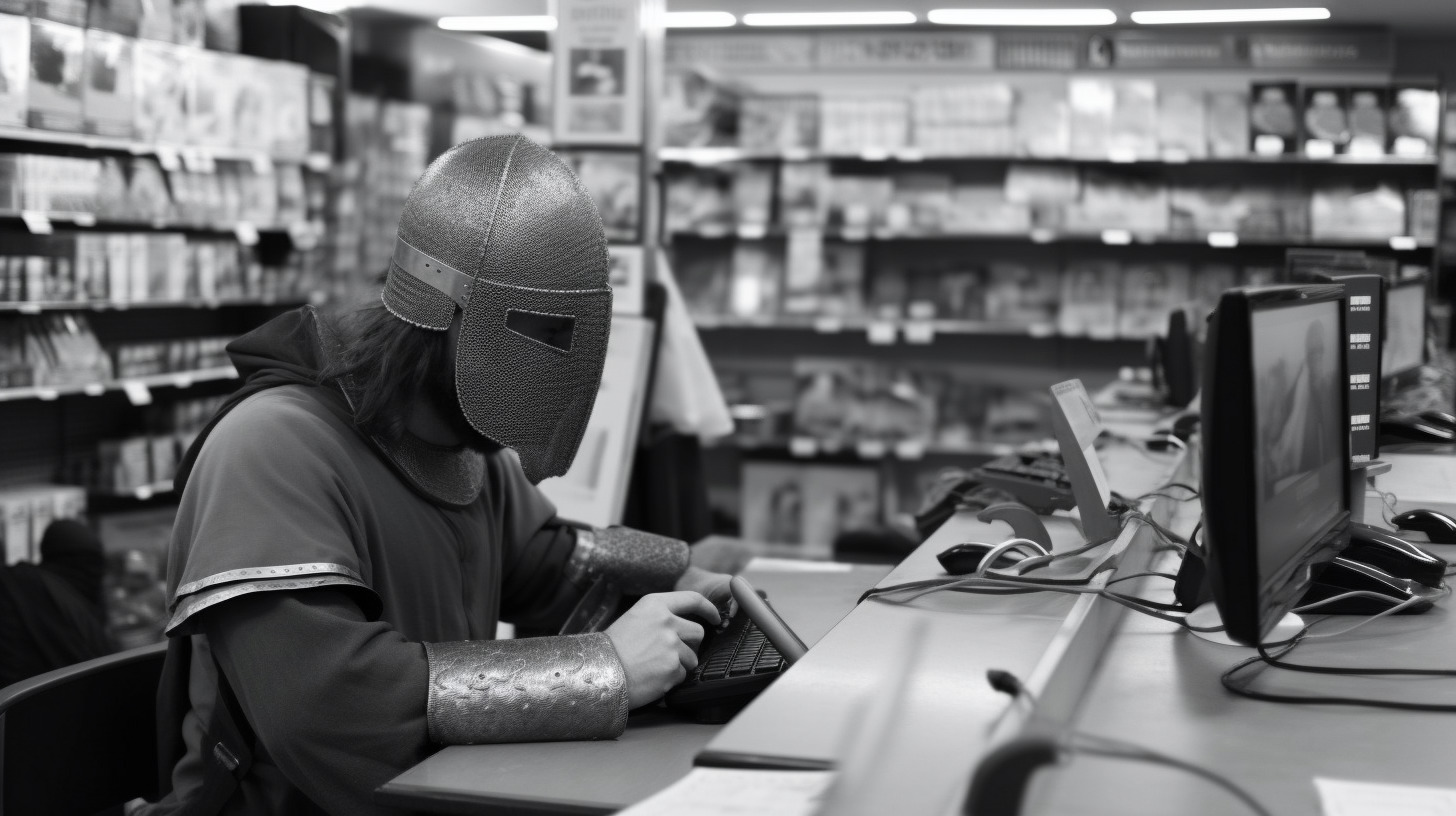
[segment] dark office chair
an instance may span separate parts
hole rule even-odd
[[[154,798],[157,792],[156,699],[167,644],[163,642],[96,659],[49,672],[0,689],[0,814],[52,814],[56,816],[90,816],[101,813],[120,813],[120,805],[137,797]]]

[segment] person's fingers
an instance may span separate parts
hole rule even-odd
[[[705,628],[698,622],[679,617],[673,616],[670,623],[680,640],[696,649],[705,636]]]
[[[697,667],[698,659],[696,651],[685,643],[679,641],[677,645],[679,662],[684,674]],[[679,677],[679,681],[683,678]]]
[[[702,594],[694,591],[681,590],[671,592],[661,593],[656,596],[672,614],[681,617],[696,615],[716,625],[721,620],[717,607]]]

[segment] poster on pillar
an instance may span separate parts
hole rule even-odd
[[[558,26],[552,37],[555,67],[553,137],[556,144],[587,145],[634,145],[642,142],[643,94],[642,62],[643,52],[640,19],[641,0],[556,0]]]

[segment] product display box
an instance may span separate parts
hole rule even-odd
[[[1300,130],[1298,110],[1299,106],[1297,85],[1291,82],[1251,83],[1249,103],[1250,149],[1255,155],[1268,156],[1292,153],[1298,149]]]
[[[816,95],[752,95],[742,98],[738,124],[739,146],[746,150],[773,154],[787,151],[816,149],[819,145],[819,103]]]
[[[1441,102],[1439,92],[1429,87],[1398,86],[1391,89],[1389,98],[1388,129],[1391,140],[1391,152],[1398,156],[1416,158],[1434,156],[1439,131]]]
[[[1197,160],[1208,156],[1208,143],[1205,92],[1200,88],[1176,87],[1159,88],[1157,115],[1157,136],[1159,156],[1171,159]]]
[[[1349,153],[1357,156],[1376,157],[1386,154],[1389,141],[1386,114],[1388,103],[1388,89],[1375,87],[1356,87],[1348,90],[1347,118],[1350,132]]]
[[[127,36],[134,37],[138,35],[145,5],[149,4],[147,0],[90,0],[88,23],[89,27]]]
[[[1218,89],[1206,94],[1206,121],[1209,158],[1242,158],[1250,154],[1250,112],[1248,92],[1243,90]]]
[[[87,30],[83,95],[85,132],[101,135],[126,138],[133,136],[134,116],[134,39],[99,29]]]
[[[1316,86],[1304,87],[1304,152],[1312,157],[1320,157],[1348,152],[1351,136],[1351,131],[1348,113],[1348,92],[1343,88]]]
[[[84,28],[34,18],[31,22],[29,95],[28,100],[28,122],[31,127],[50,130],[78,132],[82,129]]]
[[[186,52],[173,44],[143,39],[135,43],[135,85],[134,102],[136,136],[140,141],[176,145],[184,144],[187,137],[187,106],[188,86],[193,80]]]
[[[28,89],[30,81],[30,49],[31,27],[28,18],[7,14],[0,14],[0,127],[24,127],[27,123],[29,107]]]
[[[88,11],[87,0],[32,0],[31,16],[38,20],[45,20],[83,28],[88,24]]]

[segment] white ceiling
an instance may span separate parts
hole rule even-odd
[[[1414,33],[1439,29],[1456,30],[1456,0],[668,0],[668,10],[724,10],[739,14],[756,11],[869,10],[908,10],[916,12],[921,18],[932,8],[957,7],[1035,8],[1040,7],[1109,7],[1118,13],[1120,20],[1126,21],[1130,12],[1140,10],[1229,8],[1271,6],[1321,5],[1331,10],[1331,23],[1368,25],[1379,24]],[[403,14],[430,18],[451,15],[546,14],[549,0],[360,0],[365,5]]]

